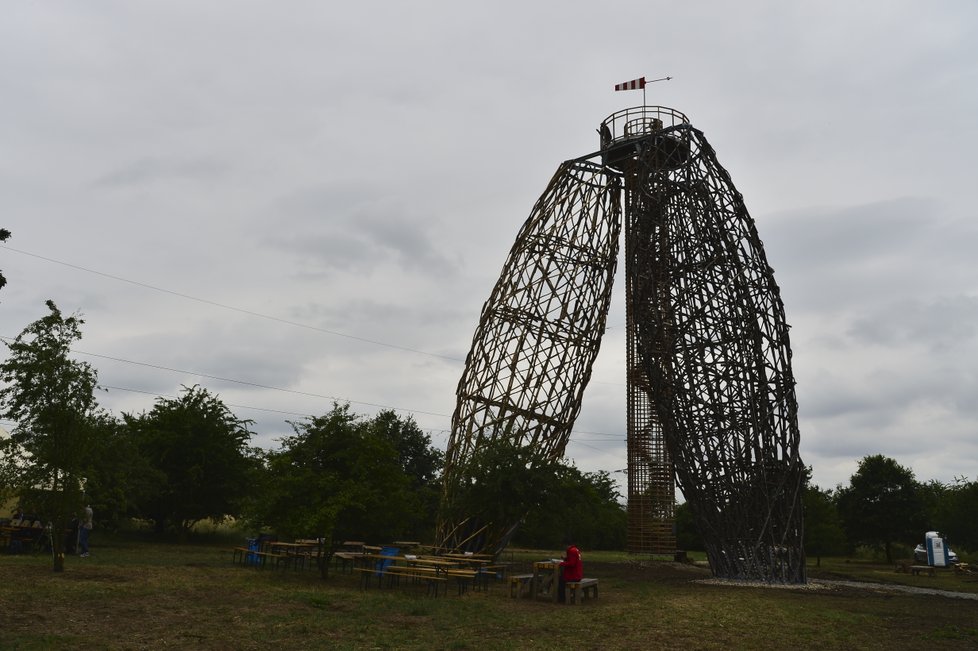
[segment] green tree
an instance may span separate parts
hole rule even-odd
[[[125,414],[124,419],[139,453],[150,467],[146,477],[150,484],[136,506],[141,515],[153,521],[158,532],[172,529],[186,534],[197,522],[207,519],[218,521],[237,514],[256,478],[259,464],[257,451],[249,446],[251,438],[250,421],[238,419],[217,396],[198,386],[184,388],[183,395],[176,399],[159,399],[151,411],[135,417]]]
[[[403,470],[401,455],[388,436],[379,434],[384,427],[351,413],[348,405],[335,405],[328,414],[292,424],[294,435],[284,438],[280,449],[268,453],[261,491],[255,498],[249,519],[257,525],[271,528],[280,536],[322,538],[325,554],[320,569],[325,579],[334,542],[352,538],[371,541],[386,541],[402,535],[416,515],[419,504],[411,488],[412,480]]]
[[[412,417],[402,418],[391,410],[385,410],[380,412],[366,424],[370,432],[391,444],[397,452],[399,466],[410,480],[410,489],[418,503],[418,508],[414,509],[414,516],[408,524],[404,534],[411,538],[430,538],[433,534],[441,486],[440,475],[444,461],[444,453],[431,445],[431,437],[420,429]]]
[[[530,509],[514,538],[522,545],[543,548],[557,548],[572,540],[582,548],[595,549],[624,549],[627,514],[619,501],[621,497],[612,478],[606,471],[582,472],[570,463],[560,462],[555,465],[556,475],[554,485],[548,489],[541,502]]]
[[[831,489],[823,490],[816,485],[806,484],[803,496],[803,504],[805,520],[804,539],[806,556],[816,558],[816,566],[819,568],[822,555],[832,555],[843,554],[846,550],[847,540],[837,508],[834,494]]]
[[[940,499],[933,522],[933,527],[942,532],[956,551],[966,550],[978,552],[978,480],[969,482],[963,477],[959,477],[940,493]]]
[[[856,473],[850,478],[850,486],[838,490],[837,501],[839,512],[850,543],[884,548],[888,562],[893,562],[892,545],[896,542],[908,542],[920,538],[926,526],[926,504],[921,490],[911,470],[900,465],[892,459],[879,454],[862,458]]]
[[[92,507],[99,517],[102,528],[117,528],[128,517],[139,514],[138,507],[146,501],[166,479],[162,472],[151,466],[138,447],[131,431],[125,422],[106,414],[101,414],[94,422],[98,432],[85,470],[87,492],[91,495]]]
[[[544,505],[549,494],[560,490],[562,467],[559,461],[550,459],[533,446],[522,446],[513,437],[497,436],[489,443],[477,448],[457,474],[461,479],[448,500],[443,500],[441,505],[443,522],[464,523],[462,538],[469,541],[466,546],[481,550],[486,545],[506,544],[506,540],[486,540],[478,533],[485,527],[504,538],[514,533],[527,514]]]
[[[702,551],[704,547],[701,536],[691,509],[687,501],[676,505],[675,512],[675,516],[677,543],[678,548],[682,550],[693,550]]]
[[[0,379],[6,384],[0,391],[1,416],[17,423],[9,439],[0,442],[0,457],[4,480],[19,497],[51,522],[54,572],[64,571],[64,536],[58,533],[66,530],[70,518],[82,509],[85,473],[98,432],[96,422],[99,411],[94,393],[97,386],[97,373],[90,365],[69,358],[71,344],[81,338],[82,319],[77,316],[65,317],[50,299],[46,304],[50,314],[31,324],[8,345],[9,357],[0,367]]]

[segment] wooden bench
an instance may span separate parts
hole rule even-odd
[[[354,572],[359,573],[361,588],[362,589],[369,587],[371,578],[376,576],[378,579],[378,586],[382,588],[383,582],[383,573],[374,567],[355,567],[351,570]]]
[[[532,587],[533,574],[519,574],[509,576],[510,592],[512,598],[516,598],[524,595],[531,596],[530,594]]]
[[[274,563],[276,567],[283,563],[287,566],[293,560],[290,556],[285,554],[263,551],[255,551],[251,552],[256,557],[260,568],[264,568],[268,561],[270,560]]]
[[[246,563],[247,555],[251,550],[247,547],[238,546],[232,549],[232,563],[236,565],[239,561],[243,565]]]
[[[359,552],[341,551],[336,551],[333,555],[333,560],[334,564],[341,572],[350,569],[351,573],[357,557],[361,554]]]
[[[447,585],[448,577],[443,573],[433,568],[413,567],[403,567],[393,566],[387,568],[384,572],[384,576],[388,577],[388,585],[392,587],[395,584],[399,585],[401,577],[408,580],[415,585],[425,584],[427,594],[434,594],[437,598],[441,586],[446,586],[444,592],[447,593]]]
[[[596,599],[598,596],[598,579],[594,578],[584,578],[579,581],[567,582],[565,586],[568,593],[568,600],[570,604],[574,604],[578,603],[577,596],[579,590],[581,593],[582,601],[592,595]]]
[[[501,564],[488,564],[477,568],[476,586],[487,592],[490,585],[493,580],[504,580],[508,569],[508,564],[503,563]]]
[[[370,584],[372,578],[376,576],[378,587],[383,587],[385,579],[388,587],[399,586],[402,578],[409,579],[412,583],[425,585],[428,594],[438,596],[441,586],[447,585],[448,577],[442,573],[424,568],[412,568],[392,566],[382,570],[371,568],[356,567],[352,570],[359,573],[361,589],[366,589]]]
[[[460,596],[466,592],[469,585],[471,584],[473,588],[477,587],[478,571],[471,569],[450,569],[443,572],[447,577],[456,579],[458,589],[458,593]]]
[[[930,576],[934,576],[935,572],[935,568],[933,566],[925,565],[914,565],[910,567],[910,572],[914,575],[918,575],[923,572]]]

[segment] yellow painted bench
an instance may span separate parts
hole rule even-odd
[[[578,592],[582,593],[580,602],[592,595],[596,599],[598,596],[598,579],[594,578],[585,578],[578,581],[567,582],[565,586],[568,594],[568,599],[569,603],[574,604],[578,603]]]
[[[533,574],[518,574],[509,576],[510,594],[513,599],[525,595],[529,596],[532,589],[532,584]]]

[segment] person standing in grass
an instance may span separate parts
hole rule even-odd
[[[558,597],[561,603],[566,603],[566,583],[580,581],[583,577],[583,568],[581,552],[573,542],[570,542],[566,551],[565,558],[559,563],[560,567],[560,572],[558,588]]]
[[[85,506],[81,523],[79,525],[79,553],[81,557],[89,557],[89,536],[90,532],[93,527],[93,511],[90,505]]]

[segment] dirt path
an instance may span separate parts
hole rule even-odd
[[[949,591],[905,585],[850,581],[818,579],[811,579],[809,583],[823,584],[829,586],[842,586],[880,591],[901,592],[913,594],[932,595],[954,598],[974,600],[978,600],[978,593],[972,593]]]

